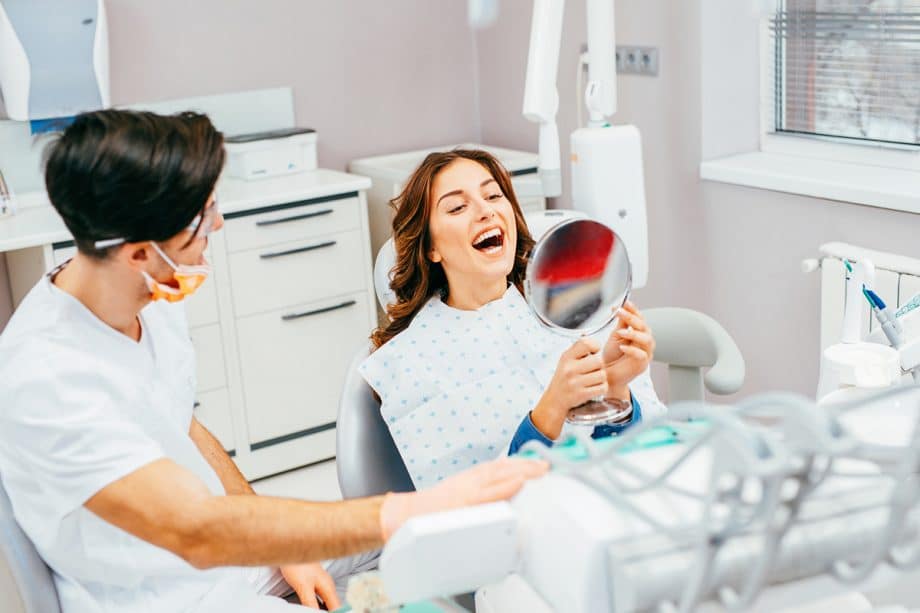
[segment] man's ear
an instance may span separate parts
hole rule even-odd
[[[120,247],[118,253],[114,255],[117,258],[123,258],[126,263],[135,268],[142,269],[147,261],[151,259],[152,255],[149,243],[144,242],[142,243],[131,243],[125,244]]]

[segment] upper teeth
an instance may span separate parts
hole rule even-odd
[[[501,236],[501,229],[496,228],[484,232],[477,236],[475,240],[474,239],[474,244],[478,244],[490,238],[497,236]]]

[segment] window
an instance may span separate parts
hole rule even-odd
[[[770,22],[771,38],[768,42],[772,57],[769,63],[765,125],[767,131],[778,134],[790,134],[909,149],[920,149],[920,0],[781,0]]]

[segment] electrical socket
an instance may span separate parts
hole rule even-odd
[[[618,74],[634,74],[648,76],[657,76],[659,71],[659,55],[657,47],[653,47],[618,45],[616,48],[616,65]]]

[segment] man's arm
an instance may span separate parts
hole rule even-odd
[[[197,568],[220,566],[278,566],[344,556],[382,546],[384,540],[379,514],[384,497],[351,500],[338,503],[312,503],[303,501],[247,495],[213,496],[197,476],[168,459],[161,459],[145,466],[103,488],[86,502],[85,506],[101,518],[146,541],[175,553]]]
[[[194,416],[189,431],[189,435],[209,464],[217,474],[227,494],[233,495],[256,494],[252,488],[216,437],[201,424]]]
[[[544,474],[549,469],[545,463],[505,458],[478,466],[453,476],[427,490],[331,503],[321,503],[248,495],[214,496],[194,473],[168,459],[157,460],[104,487],[85,502],[86,507],[102,519],[153,545],[169,550],[199,569],[220,566],[281,566],[344,556],[377,548],[410,517],[506,499],[516,494],[526,480]]]

